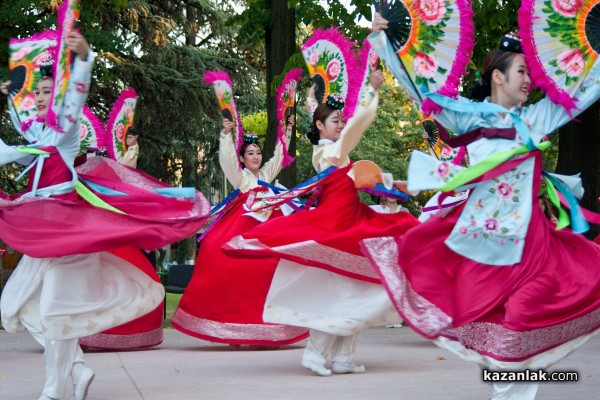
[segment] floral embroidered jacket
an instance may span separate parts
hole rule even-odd
[[[520,262],[525,244],[525,240],[532,212],[533,198],[538,193],[533,193],[534,179],[541,178],[534,175],[535,158],[528,158],[512,169],[492,179],[483,181],[475,185],[465,207],[445,244],[457,253],[472,260],[490,265],[507,266]],[[571,119],[562,106],[552,103],[547,97],[534,104],[521,108],[512,108],[508,113],[486,112],[458,112],[444,108],[435,118],[445,127],[459,135],[479,127],[496,128],[511,128],[524,121],[527,133],[535,144],[539,144],[545,136],[552,133]],[[463,167],[439,161],[432,157],[416,151],[411,156],[408,174],[409,190],[439,189]],[[493,138],[480,138],[467,146],[471,166],[475,165],[496,152],[523,147],[528,139],[517,132],[515,139]],[[369,40],[381,57],[410,95],[417,103],[426,96],[422,93],[417,93],[383,33],[370,35]],[[600,64],[596,62],[576,96],[578,100],[573,116],[584,110],[600,97]],[[473,104],[469,99],[459,98],[458,103]]]

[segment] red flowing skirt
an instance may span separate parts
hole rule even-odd
[[[359,248],[359,243],[362,239],[381,236],[400,235],[419,224],[418,220],[407,212],[387,214],[378,213],[360,201],[354,182],[347,174],[347,168],[335,171],[324,180],[316,208],[271,220],[252,229],[235,238],[224,246],[226,253],[241,257],[275,257],[289,260],[307,266],[321,268],[341,275],[374,283],[380,283],[379,277]]]
[[[569,230],[556,231],[539,207],[537,197],[533,197],[532,213],[521,263],[509,266],[493,266],[479,263],[457,254],[444,244],[458,219],[457,215],[443,218],[435,217],[410,231],[406,235],[377,238],[364,241],[361,246],[379,273],[399,313],[412,328],[428,339],[447,338],[463,347],[499,361],[520,362],[600,329],[600,246]],[[536,177],[540,172],[540,158],[536,162]],[[539,182],[535,182],[534,193],[539,189]]]
[[[94,157],[76,169],[79,176],[89,182],[117,192],[109,194],[98,191],[91,185],[86,186],[105,202],[123,212],[118,213],[93,206],[73,192],[61,196],[24,198],[21,194],[9,197],[0,192],[0,230],[3,240],[10,246],[22,253],[37,258],[58,257],[75,254],[82,254],[108,250],[127,245],[145,249],[155,249],[193,235],[202,228],[210,211],[210,205],[201,193],[194,191],[194,198],[170,197],[155,193],[155,189],[168,190],[170,186],[134,169],[123,166],[115,161],[101,157]],[[68,171],[59,155],[55,153],[45,160],[42,176],[39,184],[40,188],[69,180],[71,174],[65,175],[64,171]]]
[[[83,337],[79,339],[80,345],[84,348],[97,348],[107,350],[117,350],[143,348],[153,347],[162,343],[163,339],[163,331],[162,327],[163,315],[163,302],[159,306],[149,313],[132,321],[90,336]],[[141,250],[130,246],[109,251],[132,264],[145,273],[156,282],[160,282],[159,276],[154,268],[147,258],[143,255]]]
[[[172,320],[172,326],[183,333],[210,341],[233,344],[264,345],[282,345],[289,344],[305,339],[308,335],[307,329],[283,325],[264,323],[262,316],[266,298],[278,261],[274,258],[247,260],[233,258],[223,253],[221,247],[233,237],[259,225],[259,221],[249,216],[244,216],[245,211],[243,206],[248,194],[243,194],[235,198],[235,202],[223,217],[201,241],[193,276],[182,297]],[[275,211],[271,218],[277,215],[281,215],[281,211]]]

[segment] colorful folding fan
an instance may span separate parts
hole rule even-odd
[[[596,60],[600,51],[600,0],[575,0],[569,1],[547,0],[522,0],[519,12],[519,33],[522,39],[523,53],[530,70],[533,83],[541,88],[554,103],[560,104],[568,110],[576,108],[576,93],[581,86]]]
[[[379,64],[379,58],[376,52],[367,39],[365,39],[362,46],[359,51],[359,67],[361,78],[360,82],[361,82],[360,86],[358,90],[357,102],[356,106],[361,101],[360,94],[364,88],[368,86],[371,73],[378,68]]]
[[[73,61],[72,53],[67,44],[67,37],[75,28],[75,24],[79,16],[79,0],[65,0],[58,9],[58,17],[57,46],[50,49],[54,59],[53,70],[54,84],[52,96],[52,100],[48,109],[48,113],[46,119],[46,124],[60,130],[58,123],[58,116],[62,109],[62,105],[66,94],[71,73],[71,65]]]
[[[319,103],[324,103],[330,94],[338,94],[344,101],[343,117],[346,121],[353,115],[360,88],[359,83],[362,77],[358,65],[358,60],[352,49],[355,43],[350,41],[336,28],[332,28],[325,30],[317,29],[309,39],[300,47],[311,79],[316,86],[316,98]]]
[[[472,18],[471,0],[374,0],[375,11],[388,21],[388,27],[385,32],[401,64],[414,85],[424,93],[437,93],[450,97],[457,97],[460,80],[465,71],[470,58],[474,43],[473,36],[474,28]],[[422,110],[426,115],[441,110],[434,102],[424,99],[419,99],[422,103]]]
[[[34,93],[38,80],[40,79],[39,68],[42,59],[46,58],[49,54],[49,48],[56,45],[56,31],[48,30],[24,39],[11,39],[9,42],[9,74],[11,83],[8,89],[9,93],[9,97],[13,103],[17,114],[22,122],[35,117],[37,114],[37,110],[34,99]]]
[[[466,153],[466,148],[463,146],[453,148],[441,140],[438,125],[432,118],[429,117],[422,120],[421,123],[428,136],[427,142],[438,159],[445,162],[450,162],[457,165],[461,164]]]
[[[125,88],[114,103],[107,122],[106,131],[106,138],[108,154],[113,159],[118,160],[124,155],[127,149],[126,142],[126,136],[129,129],[133,124],[135,108],[137,103],[137,94],[133,88]]]
[[[301,77],[303,70],[301,69],[293,69],[288,72],[284,78],[281,84],[276,91],[277,112],[278,124],[278,136],[277,140],[282,144],[284,151],[284,159],[282,163],[283,169],[294,161],[294,157],[290,156],[285,141],[285,137],[287,129],[287,121],[290,116],[296,114],[296,104],[297,84]]]
[[[228,119],[233,122],[237,122],[237,131],[234,137],[238,154],[241,149],[243,131],[240,118],[238,114],[234,99],[232,82],[228,74],[223,71],[210,71],[205,73],[204,78],[204,82],[208,85],[212,85],[215,91],[217,98],[223,117]]]

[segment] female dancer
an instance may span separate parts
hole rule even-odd
[[[172,320],[173,327],[182,332],[201,339],[233,345],[274,346],[289,344],[305,339],[307,335],[306,329],[263,322],[262,314],[265,301],[277,262],[277,259],[253,260],[239,260],[225,255],[221,250],[221,246],[233,237],[256,226],[269,216],[250,213],[242,207],[250,190],[260,186],[259,180],[269,183],[275,180],[281,169],[285,149],[280,142],[276,147],[274,156],[262,166],[262,154],[256,135],[245,135],[239,155],[234,141],[234,121],[224,118],[220,138],[219,161],[227,179],[240,193],[229,205],[223,216],[201,240],[193,276],[183,295]],[[294,119],[293,115],[287,128],[286,145],[290,141]],[[273,216],[281,215],[281,211],[275,209]]]
[[[102,250],[115,248],[125,240],[139,247],[155,248],[190,235],[202,226],[208,214],[208,204],[201,194],[194,192],[194,199],[182,198],[170,199],[151,190],[168,187],[144,174],[132,172],[96,156],[79,175],[73,168],[75,158],[80,150],[80,134],[79,119],[89,88],[94,57],[85,38],[75,31],[68,33],[66,44],[76,56],[62,107],[56,114],[56,124],[46,124],[52,96],[54,82],[49,68],[38,84],[35,95],[38,117],[21,124],[10,101],[11,115],[15,128],[34,146],[10,147],[0,140],[0,165],[15,161],[26,164],[33,162],[27,191],[11,197],[0,191],[0,230],[6,243],[25,254],[3,290],[0,305],[3,327],[8,331],[18,331],[26,328],[45,349],[46,380],[40,400],[61,399],[65,397],[68,380],[73,379],[75,400],[84,399],[94,376],[93,371],[83,365],[83,356],[77,339],[134,319],[154,309],[163,300],[164,288],[130,263]],[[1,93],[8,94],[10,82],[4,82],[0,87]],[[75,188],[98,206],[93,206],[77,195]],[[125,182],[137,182],[143,189]],[[78,176],[84,180],[85,185],[77,181]]]
[[[477,362],[492,370],[514,370],[546,368],[563,358],[588,340],[600,327],[600,248],[569,230],[557,231],[539,207],[537,196],[540,185],[542,139],[571,119],[566,111],[546,98],[533,105],[521,107],[527,100],[531,82],[519,41],[514,36],[505,36],[500,42],[500,48],[489,52],[484,61],[482,79],[477,88],[483,103],[471,103],[462,98],[457,101],[441,96],[432,97],[443,109],[435,117],[443,125],[460,134],[470,131],[471,139],[467,147],[472,168],[483,168],[463,181],[475,185],[461,214],[442,218],[434,216],[404,236],[371,239],[363,241],[363,249],[379,272],[393,301],[404,320],[420,334],[466,359]],[[452,174],[460,178],[460,168],[439,162],[415,152],[409,166],[409,189],[440,188]],[[534,399],[538,383],[518,384],[494,383],[492,399]],[[577,110],[583,110],[599,98],[598,71],[595,65],[577,96]],[[382,31],[371,35],[370,41],[387,65],[394,64],[395,55]],[[398,80],[411,91],[407,75],[400,66],[393,68]],[[374,21],[374,31],[383,30],[388,22],[377,16]],[[482,136],[484,128],[499,128],[491,135]]]
[[[224,248],[237,256],[262,257],[276,256],[280,259],[269,293],[263,316],[266,321],[281,323],[310,328],[310,335],[301,364],[321,376],[331,375],[332,370],[336,373],[363,373],[366,367],[352,363],[359,332],[371,326],[382,326],[400,321],[368,261],[360,253],[358,243],[362,238],[394,233],[400,234],[418,223],[409,213],[380,214],[360,202],[354,182],[355,177],[349,155],[375,117],[378,103],[378,90],[384,79],[380,70],[371,74],[370,81],[361,94],[355,115],[344,125],[341,112],[344,103],[331,96],[315,109],[309,138],[313,144],[313,164],[318,173],[332,166],[340,168],[324,179],[321,192],[315,209],[272,220],[232,239]],[[332,362],[331,370],[325,366],[330,357]]]

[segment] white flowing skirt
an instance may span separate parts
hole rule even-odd
[[[25,255],[8,281],[3,291],[0,301],[0,309],[3,327],[8,331],[17,331],[25,329],[20,321],[25,321],[39,329],[48,340],[60,340],[77,338],[97,333],[133,320],[155,309],[164,298],[164,289],[162,285],[154,281],[142,271],[123,259],[106,252],[73,255],[57,258],[33,258]]]
[[[388,325],[402,321],[382,285],[362,281],[350,278],[318,268],[310,267],[286,260],[280,260],[273,278],[267,298],[263,315],[264,321],[274,323],[305,327],[341,336],[348,336],[370,327]]]

